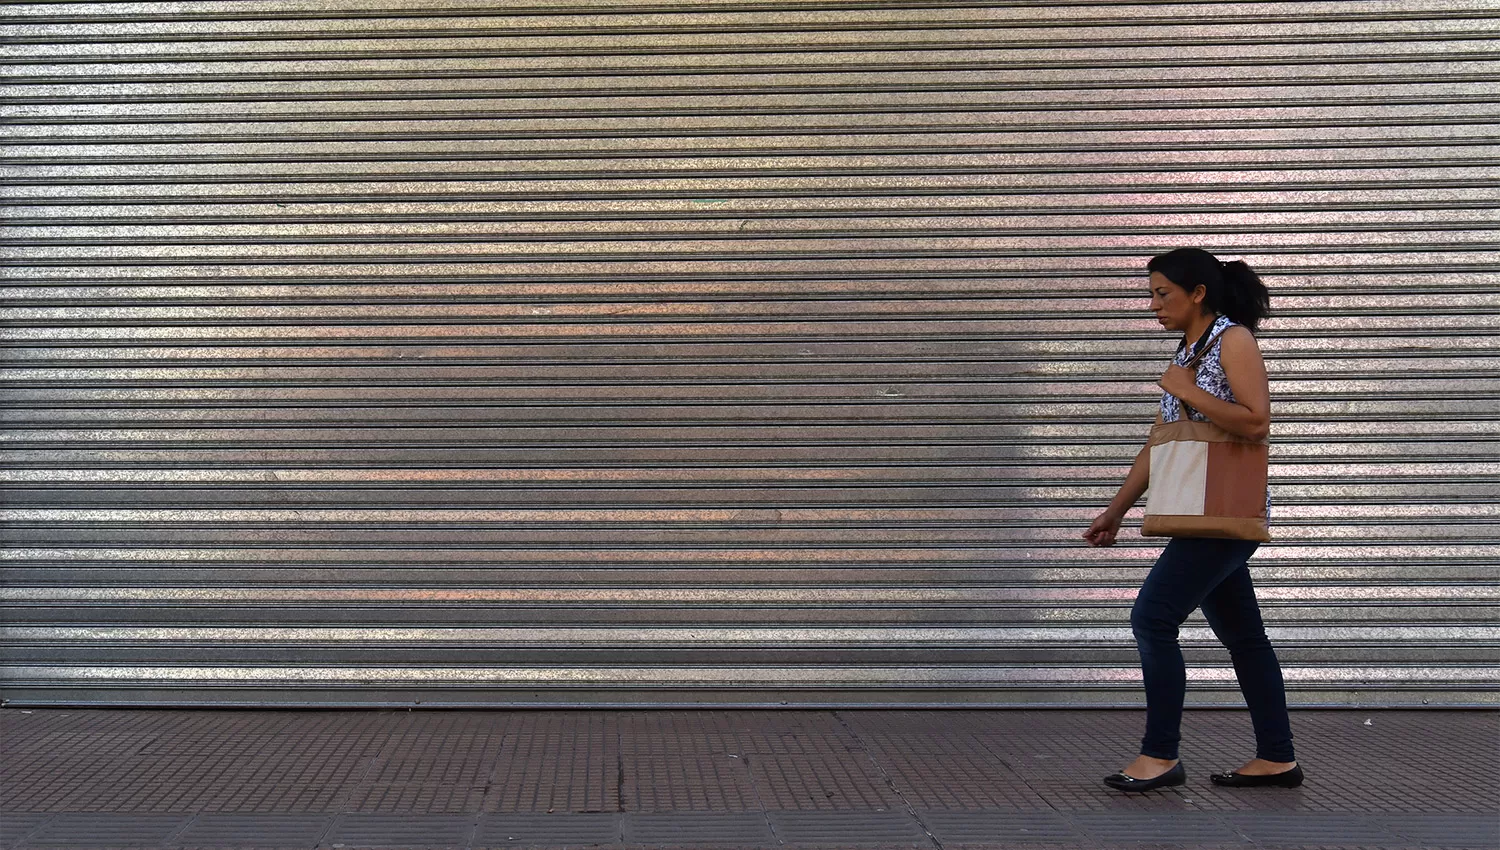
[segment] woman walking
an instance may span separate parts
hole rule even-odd
[[[1177,756],[1186,682],[1185,665],[1177,639],[1179,626],[1200,606],[1216,636],[1230,651],[1239,685],[1250,712],[1256,738],[1256,755],[1237,770],[1211,775],[1213,784],[1236,787],[1301,785],[1303,775],[1295,760],[1281,669],[1265,633],[1247,563],[1260,544],[1252,540],[1174,536],[1162,552],[1140,590],[1131,613],[1131,626],[1139,650],[1147,699],[1146,729],[1138,757],[1104,783],[1124,791],[1144,791],[1185,783],[1185,771]],[[1151,310],[1166,330],[1184,335],[1176,356],[1158,384],[1164,390],[1157,422],[1208,421],[1237,436],[1254,441],[1265,440],[1270,425],[1268,377],[1253,332],[1268,311],[1269,294],[1257,275],[1243,262],[1222,263],[1209,252],[1188,247],[1157,256],[1148,263]],[[1113,546],[1123,517],[1148,488],[1150,447],[1141,450],[1117,495],[1084,535],[1091,546]],[[1196,373],[1185,366],[1197,359]]]

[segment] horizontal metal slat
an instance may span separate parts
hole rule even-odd
[[[296,58],[242,57],[230,64],[181,55],[158,61],[140,57],[72,56],[6,58],[18,84],[154,81],[249,81],[284,78],[335,80],[377,79],[414,80],[588,76],[597,79],[646,74],[700,75],[726,73],[819,73],[905,71],[988,71],[1029,70],[1043,76],[1065,76],[1080,69],[1102,72],[1133,67],[1147,74],[1171,73],[1174,68],[1198,68],[1202,74],[1236,80],[1291,73],[1287,68],[1300,67],[1308,75],[1365,73],[1379,75],[1421,72],[1423,65],[1491,61],[1498,57],[1492,41],[1477,33],[1475,38],[1373,42],[1352,53],[1343,45],[1309,42],[1191,44],[1096,43],[1070,45],[1068,65],[1061,67],[1047,47],[1009,44],[863,47],[842,50],[835,45],[813,50],[767,48],[753,53],[708,50],[676,53],[550,55],[502,51],[457,57],[427,52],[412,57],[390,52],[360,56],[343,55],[332,61],[315,53]]]
[[[1138,98],[1142,90],[1158,90],[1164,102],[1183,104],[1234,97],[1246,100],[1306,102],[1314,100],[1368,102],[1378,95],[1394,100],[1422,98],[1434,103],[1483,97],[1500,72],[1500,63],[1472,59],[1465,63],[1432,63],[1425,65],[1380,66],[1384,75],[1289,66],[1280,77],[1266,72],[1217,76],[1194,69],[1079,69],[1071,73],[1010,71],[880,69],[874,73],[738,73],[681,75],[551,76],[529,75],[521,79],[459,78],[410,80],[400,94],[410,99],[509,98],[561,97],[560,112],[579,107],[570,100],[584,98],[658,98],[752,97],[758,95],[906,95],[911,92],[1029,92],[1007,103],[1044,102],[1070,97],[1095,102],[1103,91],[1121,91]],[[309,80],[298,77],[241,82],[196,80],[173,83],[128,78],[104,84],[77,79],[59,83],[24,82],[11,87],[6,104],[85,104],[387,100],[391,95],[389,79]],[[1295,95],[1275,89],[1295,86]]]
[[[341,668],[245,666],[196,667],[180,665],[106,667],[102,666],[0,667],[0,677],[21,687],[46,684],[103,687],[115,684],[197,686],[290,686],[355,687],[417,685],[533,688],[538,686],[605,687],[695,687],[780,688],[880,687],[1027,686],[1139,689],[1139,671],[1133,664],[1116,667],[908,667],[747,666],[626,669],[575,667],[356,667]],[[1482,665],[1429,668],[1393,665],[1388,667],[1283,668],[1289,688],[1341,685],[1348,688],[1397,687],[1418,677],[1437,686],[1492,689],[1497,679],[1493,669]],[[1217,668],[1193,668],[1188,679],[1195,686],[1234,686],[1233,670]]]
[[[349,586],[373,583],[389,586],[437,586],[456,584],[522,587],[589,584],[596,586],[644,585],[719,586],[731,581],[740,586],[783,586],[792,580],[808,586],[884,583],[899,585],[990,585],[1094,587],[1136,585],[1145,578],[1160,546],[1125,544],[1107,557],[1081,557],[1051,549],[1025,557],[982,564],[928,562],[920,564],[806,564],[796,567],[735,564],[607,565],[515,563],[401,565],[354,563],[339,565],[250,565],[227,563],[11,563],[5,569],[19,581],[47,587],[79,582],[95,586],[159,586],[165,582],[203,587],[283,585],[287,584]],[[1257,584],[1343,583],[1381,585],[1410,581],[1443,583],[1488,581],[1493,575],[1484,559],[1452,559],[1409,552],[1397,567],[1369,552],[1332,559],[1297,559],[1286,555],[1255,566]],[[77,612],[71,620],[87,623],[90,612]],[[1264,550],[1268,555],[1281,549],[1274,542]],[[1337,622],[1336,612],[1330,612],[1328,622]]]
[[[1161,16],[1148,21],[1133,17],[1102,21],[1035,18],[1032,27],[1002,18],[986,20],[983,13],[1005,10],[998,6],[975,15],[943,9],[925,19],[908,13],[866,16],[858,13],[815,14],[798,20],[796,15],[719,15],[695,20],[681,15],[570,20],[497,17],[455,26],[451,20],[432,19],[433,28],[392,20],[373,26],[357,19],[330,19],[313,26],[267,20],[252,28],[241,22],[176,26],[148,21],[80,26],[39,24],[0,27],[16,59],[58,59],[64,44],[72,57],[155,58],[182,56],[196,60],[294,55],[406,55],[438,53],[449,56],[494,55],[620,54],[784,50],[793,45],[802,48],[947,48],[998,44],[1013,47],[1113,43],[1132,45],[1251,43],[1321,44],[1478,38],[1500,27],[1491,9],[1446,9],[1447,14],[1349,19],[1338,16],[1299,16],[1267,21],[1245,18]]]

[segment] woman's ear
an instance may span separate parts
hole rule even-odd
[[[1190,296],[1193,302],[1201,306],[1204,302],[1206,298],[1206,287],[1201,284],[1195,288]]]

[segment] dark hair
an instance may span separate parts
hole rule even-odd
[[[1147,265],[1148,271],[1160,273],[1169,280],[1190,293],[1202,284],[1206,292],[1204,303],[1206,308],[1254,331],[1269,312],[1269,291],[1259,277],[1244,261],[1221,262],[1212,254],[1199,248],[1180,248],[1152,258]]]

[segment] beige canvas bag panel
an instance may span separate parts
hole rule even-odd
[[[1149,435],[1149,482],[1142,535],[1152,537],[1202,537],[1240,539],[1265,542],[1270,540],[1266,511],[1268,476],[1268,441],[1247,439],[1231,433],[1212,422],[1198,422],[1185,418],[1178,421],[1154,425]],[[1220,331],[1185,366],[1193,370],[1219,339]]]

